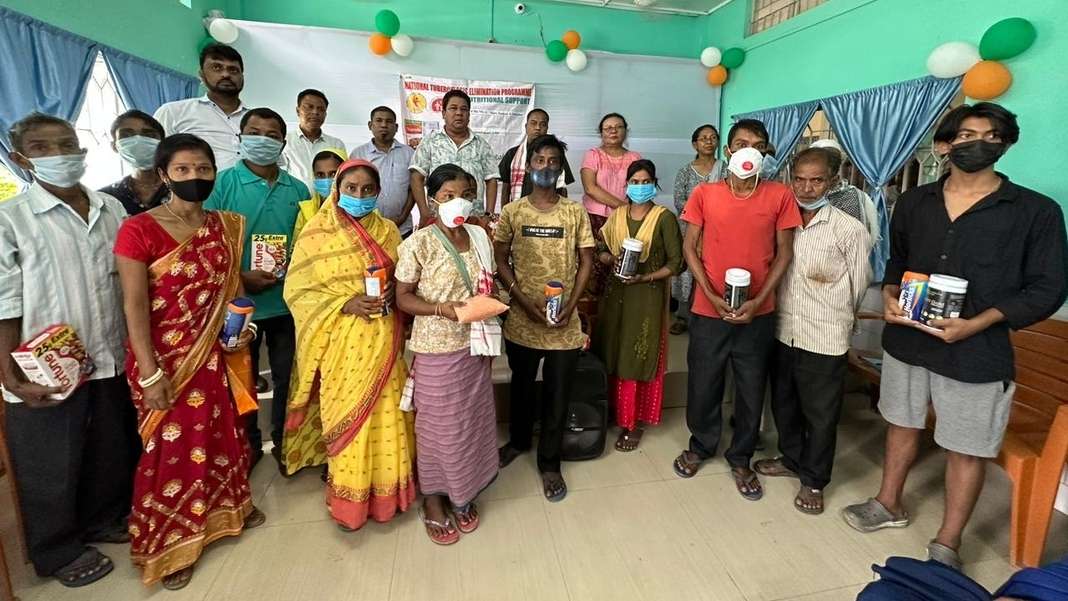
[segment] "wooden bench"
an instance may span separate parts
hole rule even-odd
[[[1010,563],[1017,567],[1037,567],[1040,563],[1050,525],[1055,500],[1068,454],[1068,321],[1050,319],[1023,330],[1011,333],[1016,369],[1016,392],[1002,448],[995,462],[1004,468],[1013,483],[1010,523]],[[849,355],[850,370],[873,388],[876,401],[880,375],[879,368],[864,359],[873,353],[852,348]],[[874,319],[870,314],[861,318]]]

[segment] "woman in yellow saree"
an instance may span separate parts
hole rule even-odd
[[[413,503],[416,492],[413,469],[414,429],[412,416],[397,409],[408,373],[403,358],[403,322],[393,303],[392,277],[401,238],[397,226],[374,210],[381,183],[376,168],[365,160],[350,160],[339,166],[332,191],[321,210],[307,223],[296,242],[283,294],[296,322],[297,352],[283,448],[289,472],[326,462],[328,466],[326,499],[330,514],[343,530],[354,531],[371,519],[384,523]],[[380,297],[366,295],[365,278],[373,268],[386,270]]]

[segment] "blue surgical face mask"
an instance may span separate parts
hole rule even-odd
[[[825,206],[829,203],[829,198],[826,193],[819,198],[808,203],[805,203],[798,199],[797,203],[802,210],[809,211],[817,211]]]
[[[153,168],[155,152],[161,140],[144,136],[137,135],[119,139],[115,143],[118,154],[130,165],[139,170],[144,170]]]
[[[333,183],[333,178],[316,178],[314,181],[314,187],[316,191],[321,197],[326,197],[330,195]]]
[[[562,170],[549,167],[543,167],[545,168],[530,171],[531,180],[536,187],[543,188],[555,188]]]
[[[277,163],[284,145],[282,142],[266,136],[254,135],[241,135],[240,140],[240,150],[242,158],[246,159],[255,164],[261,166],[269,166]]]
[[[87,155],[83,152],[79,154],[53,156],[28,159],[34,167],[33,171],[34,177],[42,182],[62,188],[70,188],[78,184],[86,170],[85,159]]]
[[[339,195],[338,205],[347,213],[356,218],[361,218],[372,212],[376,207],[378,196],[374,196],[363,198],[359,198],[343,194]]]
[[[651,201],[657,195],[656,185],[652,183],[646,184],[627,184],[627,195],[633,203],[642,204]]]

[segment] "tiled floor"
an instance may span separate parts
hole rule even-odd
[[[805,516],[792,508],[795,481],[766,479],[767,494],[761,502],[744,501],[735,491],[721,458],[708,463],[695,479],[685,481],[673,476],[670,463],[687,438],[682,409],[667,410],[663,425],[647,434],[638,453],[624,454],[610,449],[600,460],[564,465],[571,492],[559,505],[542,500],[533,459],[527,455],[506,469],[481,499],[483,527],[451,548],[438,548],[427,539],[414,510],[387,525],[371,524],[356,534],[341,533],[326,517],[318,473],[309,470],[288,481],[278,476],[269,457],[258,467],[253,479],[257,503],[269,517],[265,526],[207,549],[188,588],[177,593],[142,587],[123,546],[105,547],[118,564],[114,574],[83,590],[68,590],[51,581],[36,579],[23,567],[14,565],[21,601],[109,601],[154,598],[178,601],[387,601],[608,601],[612,600],[749,601],[843,601],[852,599],[871,578],[870,566],[892,554],[919,556],[938,525],[942,506],[941,475],[944,463],[937,450],[929,447],[910,480],[907,499],[916,523],[907,529],[864,535],[853,531],[837,517],[842,506],[873,494],[879,482],[883,427],[879,418],[865,408],[866,399],[852,397],[841,430],[835,481],[828,490],[828,511],[821,517]],[[995,587],[1012,572],[1006,563],[1009,483],[999,468],[990,467],[987,486],[965,538],[965,570],[987,587]],[[1068,518],[1057,514],[1046,559],[1068,554]],[[10,513],[6,494],[0,496],[0,522],[12,556]]]

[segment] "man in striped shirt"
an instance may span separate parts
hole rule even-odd
[[[796,155],[791,168],[792,186],[804,223],[796,229],[793,244],[794,258],[781,282],[778,292],[777,340],[771,372],[773,414],[779,434],[780,458],[757,460],[753,469],[765,476],[799,477],[802,485],[793,503],[800,512],[815,515],[823,513],[823,490],[830,481],[836,444],[836,431],[843,402],[848,350],[856,313],[872,277],[868,259],[870,235],[860,222],[830,204],[827,194],[836,175],[838,159],[829,148],[810,148]]]

